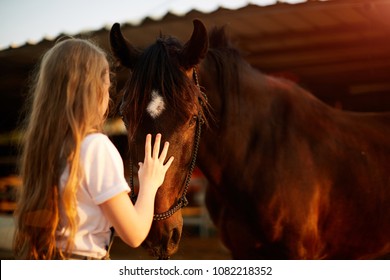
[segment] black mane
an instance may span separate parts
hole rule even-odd
[[[216,84],[218,93],[221,97],[222,102],[221,115],[226,117],[235,113],[230,110],[240,110],[237,106],[239,103],[238,99],[241,97],[241,91],[240,82],[241,84],[240,72],[243,66],[248,66],[247,62],[242,58],[241,53],[238,48],[235,47],[228,35],[225,27],[214,27],[209,34],[209,49],[205,61],[204,61],[206,69],[215,69],[215,75],[214,80]],[[232,98],[224,98],[228,94]]]

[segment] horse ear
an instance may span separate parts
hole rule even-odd
[[[110,33],[110,44],[111,50],[115,57],[120,63],[122,65],[128,68],[133,69],[141,53],[138,49],[133,46],[123,35],[121,31],[119,23],[115,23],[112,27]]]
[[[186,42],[181,53],[181,64],[185,69],[189,69],[196,65],[205,57],[208,50],[208,38],[207,31],[203,23],[199,20],[195,19],[193,22],[194,28],[192,35],[188,42]]]

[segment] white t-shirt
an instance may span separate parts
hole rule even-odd
[[[97,258],[103,258],[106,254],[106,247],[109,243],[110,237],[110,223],[105,217],[99,206],[99,205],[122,192],[129,192],[130,189],[124,176],[124,170],[122,158],[116,148],[106,135],[99,133],[88,134],[82,142],[81,149],[81,163],[83,167],[84,175],[77,193],[78,229],[75,236],[75,245],[72,253]],[[69,175],[69,170],[67,166],[60,178],[60,190],[62,191]],[[63,248],[65,245],[64,240],[58,240],[57,245]],[[57,230],[60,234],[64,232],[66,238],[68,235],[64,228]]]

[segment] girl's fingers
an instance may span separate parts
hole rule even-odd
[[[172,163],[174,159],[174,158],[172,155],[164,166],[166,171],[167,170],[168,170]]]
[[[169,146],[169,142],[165,142],[164,145],[164,146],[159,158],[160,162],[164,162],[167,155],[168,150]]]
[[[153,158],[158,159],[159,150],[160,150],[161,134],[157,134],[156,137],[154,144],[153,151]]]
[[[169,147],[169,142],[165,142],[161,153],[159,157],[159,155],[161,140],[161,135],[160,133],[156,135],[156,137],[152,150],[152,143],[151,145],[152,138],[151,134],[147,134],[146,138],[145,147],[145,161],[150,158],[157,159],[163,164],[167,156]],[[165,165],[167,170],[171,164],[173,160],[172,156]]]
[[[151,134],[147,134],[145,144],[145,161],[146,159],[151,157]]]

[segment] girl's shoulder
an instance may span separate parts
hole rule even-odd
[[[99,132],[94,132],[89,134],[84,138],[83,143],[85,143],[97,141],[110,141],[107,135],[104,134]]]
[[[111,141],[108,136],[102,133],[96,132],[98,133],[92,133],[87,135],[82,142],[82,150],[93,149],[99,149],[103,147],[105,147],[111,149],[115,146],[114,145]]]

